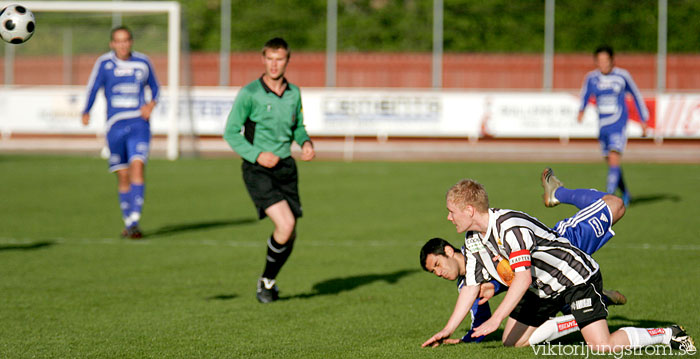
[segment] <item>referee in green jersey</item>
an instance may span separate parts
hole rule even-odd
[[[298,87],[288,82],[284,76],[290,57],[289,45],[281,38],[273,38],[264,45],[262,52],[262,61],[265,67],[265,72],[261,77],[242,88],[236,98],[228,118],[223,137],[235,152],[243,158],[242,168],[243,178],[247,189],[257,209],[259,219],[270,217],[276,227],[268,240],[266,263],[263,273],[257,284],[256,298],[262,303],[268,303],[278,299],[278,289],[275,283],[275,278],[291,253],[296,235],[295,229],[297,219],[303,215],[298,192],[298,178],[296,164],[292,157],[290,148],[293,140],[301,146],[302,150],[301,160],[310,161],[316,156],[313,145],[305,129],[300,92]]]

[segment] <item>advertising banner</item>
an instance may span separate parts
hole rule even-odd
[[[598,124],[595,104],[588,104],[581,124],[577,122],[579,100],[577,94],[562,92],[485,92],[385,89],[349,89],[301,88],[305,123],[311,136],[444,137],[461,137],[475,139],[484,137],[503,138],[597,138]],[[91,111],[91,124],[84,127],[80,121],[86,95],[84,87],[18,87],[0,87],[0,131],[5,135],[13,133],[58,134],[100,134],[105,132],[105,97],[101,93]],[[181,135],[203,135],[220,136],[239,88],[198,87],[181,89],[181,100],[178,105],[178,130]],[[651,113],[650,133],[659,138],[700,138],[700,94],[668,94],[644,99]],[[169,126],[167,113],[171,107],[165,87],[150,119],[153,134],[166,134]],[[629,137],[641,136],[641,128],[636,110],[630,105]]]

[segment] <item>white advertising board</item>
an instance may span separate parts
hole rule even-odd
[[[103,95],[97,99],[92,111],[93,117],[89,126],[83,126],[81,122],[82,110],[85,104],[85,87],[6,87],[0,89],[0,132],[5,134],[10,133],[77,134],[104,133],[104,128],[106,107]]]
[[[658,95],[657,100],[656,136],[662,138],[700,138],[700,95],[696,94],[686,94],[680,95],[676,94]]]
[[[484,92],[383,89],[346,89],[302,88],[305,124],[311,136],[368,136],[459,137],[478,138],[484,136],[499,138],[596,138],[598,130],[595,105],[587,106],[582,124],[576,121],[579,103],[576,94],[561,92]],[[12,133],[61,134],[79,134],[104,133],[105,103],[101,93],[91,112],[91,124],[85,128],[80,121],[86,94],[84,87],[17,87],[0,87],[0,132],[6,135]],[[199,87],[190,89],[182,88],[178,112],[180,134],[221,135],[238,88]],[[700,138],[700,94],[669,94],[646,100],[656,104],[656,127],[652,133],[658,137]],[[166,134],[168,129],[167,116],[169,105],[166,86],[150,119],[153,134]],[[641,135],[641,128],[637,122],[629,121],[628,134],[632,137]]]

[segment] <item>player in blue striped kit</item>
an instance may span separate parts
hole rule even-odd
[[[649,113],[642,96],[628,71],[614,66],[613,55],[613,48],[606,46],[600,46],[594,53],[597,69],[588,73],[585,78],[581,92],[581,104],[577,122],[582,122],[584,110],[591,96],[595,97],[599,115],[599,141],[609,169],[607,179],[607,192],[613,194],[620,187],[625,205],[629,204],[630,196],[629,191],[624,182],[621,167],[621,155],[627,143],[626,130],[628,111],[625,101],[626,93],[631,93],[640,117],[643,132],[642,136],[646,136]]]
[[[111,30],[110,45],[112,51],[99,57],[94,66],[88,82],[88,99],[82,117],[83,124],[87,125],[90,120],[89,112],[93,105],[99,88],[103,88],[107,104],[107,143],[110,151],[109,162],[109,169],[117,175],[118,183],[119,201],[125,226],[121,236],[136,239],[143,237],[139,225],[144,198],[144,169],[148,156],[151,136],[149,119],[155,105],[159,90],[159,85],[150,61],[145,55],[132,51],[133,37],[131,32],[127,27],[121,26]],[[146,101],[145,90],[147,85],[151,92],[150,100]]]

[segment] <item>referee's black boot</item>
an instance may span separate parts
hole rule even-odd
[[[275,283],[275,280],[271,280],[266,278],[261,277],[257,283],[257,288],[256,297],[260,303],[269,303],[275,301],[279,299],[279,292],[278,288]]]

